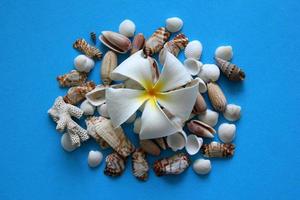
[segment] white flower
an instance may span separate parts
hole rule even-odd
[[[129,89],[124,88],[120,89],[108,88],[106,91],[106,100],[108,108],[108,112],[113,125],[117,127],[123,123],[141,106],[145,104],[141,119],[142,123],[140,133],[140,139],[148,139],[164,137],[175,133],[181,130],[182,127],[180,127],[170,120],[163,111],[161,107],[163,107],[168,110],[171,114],[185,121],[187,120],[195,103],[198,90],[198,79],[193,80],[180,61],[170,53],[167,53],[165,62],[161,73],[158,80],[154,83],[152,79],[151,66],[149,59],[143,57],[141,50],[127,59],[116,68],[111,74],[111,78],[115,80],[121,80],[132,79],[139,83],[143,88],[143,90]],[[185,85],[187,85],[183,88],[178,88]]]

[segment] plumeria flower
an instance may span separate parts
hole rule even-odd
[[[181,119],[182,121],[186,121],[189,117],[195,102],[198,90],[199,79],[193,80],[180,61],[175,56],[168,52],[166,58],[162,71],[157,81],[154,81],[152,77],[150,58],[144,58],[141,50],[131,56],[123,62],[112,72],[111,77],[114,80],[122,80],[131,79],[139,83],[143,89],[139,90],[138,89],[120,88],[117,89],[111,88],[106,89],[106,100],[108,108],[108,112],[114,127],[118,127],[123,123],[138,110],[138,108],[144,104],[144,108],[141,119],[141,129],[139,135],[141,139],[147,139],[158,138],[168,136],[182,130],[182,127],[180,127],[169,118],[162,109],[163,108],[170,112],[174,116]]]

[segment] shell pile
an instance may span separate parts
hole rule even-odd
[[[61,140],[61,144],[65,151],[71,152],[80,147],[80,137],[78,144],[74,142],[72,125],[80,128],[81,132],[87,133],[85,140],[94,139],[101,149],[111,149],[110,154],[106,155],[98,150],[89,152],[88,163],[90,167],[95,167],[101,164],[102,156],[105,160],[104,175],[116,177],[122,175],[126,168],[126,160],[131,157],[132,174],[139,180],[147,181],[151,174],[150,167],[154,173],[159,176],[180,174],[187,170],[191,163],[196,174],[202,175],[210,173],[212,168],[210,158],[226,158],[233,157],[236,145],[232,143],[236,137],[236,125],[232,123],[236,121],[241,117],[241,106],[232,103],[228,104],[231,100],[227,98],[218,79],[222,74],[233,84],[240,84],[245,78],[245,72],[239,67],[232,63],[233,51],[232,46],[221,46],[217,48],[213,57],[215,64],[202,63],[200,59],[203,49],[202,43],[198,40],[193,38],[188,38],[185,34],[180,32],[183,26],[183,21],[177,17],[167,18],[165,27],[158,28],[150,37],[145,34],[136,32],[136,26],[133,21],[126,19],[119,26],[119,31],[107,30],[97,33],[92,31],[88,35],[89,41],[82,38],[77,39],[72,47],[80,52],[74,59],[74,69],[56,78],[61,88],[68,88],[65,97],[59,97],[65,106],[56,105],[56,114],[53,110],[49,114],[59,126],[66,127],[66,131],[58,129],[63,133]],[[135,146],[121,127],[113,128],[107,108],[105,93],[107,88],[121,88],[130,86],[137,89],[141,87],[134,79],[127,79],[122,83],[116,83],[110,74],[118,65],[118,57],[122,54],[129,56],[139,51],[151,62],[151,74],[153,81],[157,81],[160,75],[157,63],[153,56],[158,54],[161,65],[165,62],[166,55],[170,53],[177,57],[182,52],[185,56],[184,66],[189,74],[194,78],[199,80],[199,91],[189,120],[185,121],[176,118],[166,109],[162,108],[167,116],[175,123],[186,128],[179,132],[164,138],[140,140]],[[89,74],[102,58],[99,73],[102,84],[97,85],[92,81],[88,79]],[[141,128],[141,118],[135,112],[125,123],[132,123],[134,127],[133,132],[139,133]],[[148,163],[147,157],[162,155],[166,151],[176,151],[184,149],[188,153],[178,152],[171,156],[158,159],[153,163]],[[81,128],[81,124],[74,123],[72,117],[80,118],[83,112],[85,116],[86,128]],[[223,116],[229,123],[224,122],[217,127],[218,119]],[[108,50],[102,52],[99,47],[100,41]],[[202,158],[192,159],[197,155],[201,154]],[[74,110],[80,113],[80,116],[74,115]],[[138,109],[143,111],[143,106]],[[67,119],[64,123],[61,119]],[[134,138],[138,134],[132,134]]]

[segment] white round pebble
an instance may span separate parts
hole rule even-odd
[[[97,110],[99,114],[100,115],[106,118],[110,118],[108,113],[107,106],[105,103],[97,107]]]
[[[134,133],[139,134],[140,133],[141,125],[141,118],[140,117],[136,118],[136,119],[134,123],[134,130],[133,128]]]
[[[72,145],[70,137],[68,133],[64,133],[61,138],[61,145],[65,151],[71,152],[75,150],[77,147],[76,145]]]
[[[215,81],[214,82],[218,80],[220,75],[220,71],[217,65],[213,64],[204,64],[201,71],[200,71],[198,75],[199,77],[200,78],[207,83],[211,81]]]
[[[185,57],[188,58],[193,58],[199,60],[201,56],[203,47],[202,46],[201,42],[197,40],[192,40],[194,41],[189,42],[186,47],[184,53],[185,53]]]
[[[216,57],[229,61],[232,59],[233,55],[233,53],[232,46],[221,46],[217,48],[215,52],[215,57]]]
[[[78,55],[74,60],[74,64],[76,69],[81,72],[87,72],[85,73],[91,72],[89,71],[93,68],[95,64],[94,60],[84,55]]]
[[[236,126],[234,124],[224,123],[220,125],[218,129],[218,135],[220,140],[225,143],[231,143],[233,140],[235,136],[236,128]]]
[[[213,127],[217,124],[219,115],[220,114],[216,112],[209,109],[208,108],[205,112],[198,115],[198,119],[203,122]]]
[[[95,151],[91,150],[88,155],[88,165],[91,167],[97,167],[101,162],[103,158],[103,154],[99,151]]]
[[[208,174],[211,170],[211,164],[210,160],[202,159],[197,159],[193,164],[193,170],[198,174],[203,175]]]
[[[119,33],[127,37],[133,37],[136,29],[136,27],[133,21],[132,21],[128,19],[124,20],[124,21],[120,23],[119,28]]]
[[[84,113],[84,115],[93,115],[95,110],[95,107],[94,106],[90,104],[88,100],[85,100],[85,102],[84,100],[80,106],[80,108]]]
[[[168,31],[172,33],[177,32],[180,30],[181,30],[182,26],[183,26],[183,22],[180,18],[176,17],[174,17],[166,19],[166,28]]]
[[[125,123],[133,123],[135,121],[136,117],[136,113],[135,113],[130,117],[129,117]]]

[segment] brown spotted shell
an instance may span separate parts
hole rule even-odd
[[[143,47],[144,57],[151,56],[156,53],[157,53],[162,49],[165,42],[169,39],[170,35],[170,33],[163,27],[159,27],[146,42],[144,48]]]
[[[133,40],[132,45],[131,53],[130,53],[131,55],[142,49],[143,49],[145,42],[145,38],[143,34],[141,33],[140,33],[136,35]]]
[[[106,175],[116,177],[114,176],[119,176],[124,172],[125,168],[125,160],[119,155],[115,152],[110,154],[106,157],[105,163],[106,161],[106,165],[104,170],[104,174]]]
[[[85,95],[89,92],[93,90],[95,87],[96,86],[94,82],[90,81],[87,82],[79,86],[71,87],[68,91],[66,95],[63,99],[64,99],[65,102],[70,104],[75,105],[79,103],[85,99]]]
[[[102,58],[102,54],[100,50],[94,46],[91,45],[87,43],[84,39],[80,38],[74,42],[73,47],[74,48],[83,53],[87,56],[96,60],[100,60]]]
[[[204,157],[213,158],[218,158],[231,157],[234,155],[235,145],[233,144],[225,144],[219,143],[214,141],[209,144],[203,144],[201,148],[201,149],[203,153]]]
[[[198,114],[202,113],[206,111],[207,107],[206,103],[202,95],[198,92],[195,104],[192,111],[193,114]]]
[[[63,75],[58,76],[57,79],[58,82],[61,87],[69,87],[78,86],[84,83],[87,79],[87,73],[83,72],[80,72],[76,70],[73,70],[68,73]]]
[[[188,130],[192,133],[200,137],[213,138],[215,133],[216,133],[215,129],[208,125],[203,122],[202,122],[198,120],[192,120],[188,123],[187,124]]]
[[[124,54],[125,53],[129,50],[131,49],[131,41],[125,36],[121,34],[115,32],[109,31],[102,31],[102,34],[99,38],[102,43],[112,50],[116,52]]]
[[[108,51],[104,56],[102,61],[101,68],[101,79],[104,85],[110,85],[112,81],[110,76],[112,71],[117,67],[117,54],[112,51]]]
[[[146,156],[145,152],[141,149],[137,149],[132,155],[132,171],[134,176],[138,179],[144,181],[148,179],[148,175],[149,167],[148,163],[146,159]]]
[[[215,57],[215,60],[217,65],[228,79],[232,81],[241,81],[245,79],[245,74],[242,69],[238,67],[238,66],[220,58]]]
[[[218,84],[214,82],[211,82],[207,84],[208,95],[212,105],[216,111],[223,112],[225,111],[227,103],[226,97],[225,96]]]

